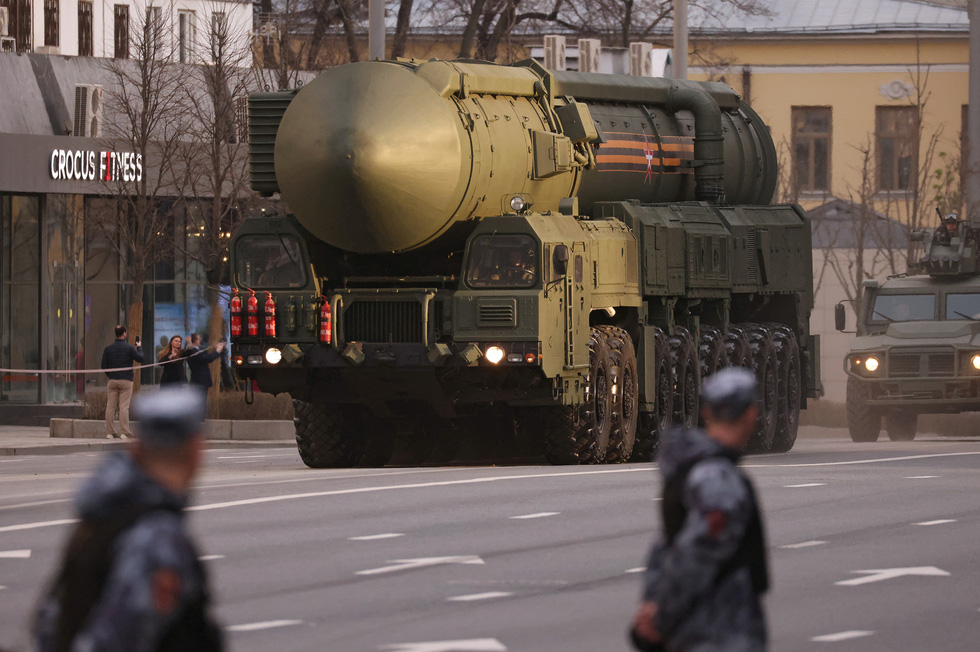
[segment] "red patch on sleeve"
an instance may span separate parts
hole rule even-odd
[[[173,612],[178,604],[181,587],[181,580],[179,575],[171,569],[159,569],[152,574],[152,597],[154,609],[161,614],[169,614]]]
[[[707,520],[710,537],[717,539],[725,529],[727,520],[726,515],[722,510],[715,510],[707,513]]]

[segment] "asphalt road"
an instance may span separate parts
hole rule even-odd
[[[202,545],[232,650],[451,652],[587,652],[628,650],[624,634],[637,600],[641,567],[658,523],[659,484],[653,465],[558,467],[535,465],[313,471],[305,468],[293,449],[211,450],[189,520]],[[980,438],[951,440],[934,437],[908,443],[854,444],[840,437],[804,440],[789,454],[746,458],[768,516],[774,587],[767,600],[773,650],[976,650],[980,644]],[[0,458],[0,647],[28,650],[29,615],[68,532],[72,491],[100,459],[99,455]]]

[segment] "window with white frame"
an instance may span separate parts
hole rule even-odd
[[[225,12],[213,12],[211,18],[211,30],[209,36],[212,60],[216,62],[222,59],[228,46],[229,37],[227,17]]]
[[[195,12],[182,10],[178,12],[178,60],[182,63],[191,63],[193,56],[193,49],[195,38]]]
[[[163,49],[163,43],[164,25],[162,7],[158,6],[148,6],[147,13],[148,28],[150,32],[150,37],[148,45],[152,48],[152,56],[156,58],[160,57]]]

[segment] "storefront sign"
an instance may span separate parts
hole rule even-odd
[[[55,149],[50,153],[50,177],[55,180],[90,180],[134,182],[141,182],[143,175],[143,164],[142,155],[128,152]]]

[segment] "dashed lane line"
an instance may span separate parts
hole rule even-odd
[[[744,468],[798,468],[854,465],[916,460],[946,457],[971,456],[980,455],[980,451],[965,451],[967,452],[945,453],[914,455],[882,458],[876,458],[861,460],[854,460],[831,462],[801,463],[787,464],[746,464],[740,465]]]
[[[642,573],[646,571],[648,569],[645,567],[634,567],[636,568],[627,569],[626,574],[631,574]]]
[[[827,483],[801,483],[803,484],[784,485],[784,488],[803,488],[825,486]]]
[[[841,632],[813,637],[810,641],[817,642],[826,642],[831,643],[869,636],[874,634],[874,631],[860,630],[851,630]]]
[[[406,536],[402,533],[384,533],[380,534],[363,536],[349,537],[348,540],[355,541],[368,541],[388,539]]]
[[[811,540],[808,541],[780,546],[781,549],[797,549],[817,546],[822,545],[828,542],[821,540]]]
[[[26,559],[30,558],[31,554],[31,550],[27,549],[20,550],[14,550],[4,551],[0,550],[0,559]]]
[[[30,507],[34,507],[55,504],[70,502],[73,500],[66,497],[66,499],[59,499],[39,501],[0,506],[0,510],[6,510]]]
[[[272,621],[268,621],[229,626],[226,630],[232,632],[250,632],[285,627],[298,625],[304,622],[300,620],[276,620]]]
[[[7,526],[0,527],[0,533],[27,530],[55,526],[73,524],[77,522],[77,519],[59,519],[61,520],[46,521]]]
[[[199,557],[199,561],[211,561],[223,559],[225,558],[225,555],[211,554],[213,555],[204,555]]]
[[[447,598],[447,601],[468,602],[508,597],[514,594],[510,592],[488,592],[483,593],[455,596]]]
[[[939,519],[935,520],[915,523],[915,525],[924,526],[929,526],[956,522],[956,519]]]
[[[529,514],[508,517],[511,519],[514,520],[527,520],[548,517],[558,515],[561,513],[559,512],[541,512]]]
[[[921,475],[919,476],[910,476],[903,478],[906,479],[932,479],[940,477],[936,475]]]

